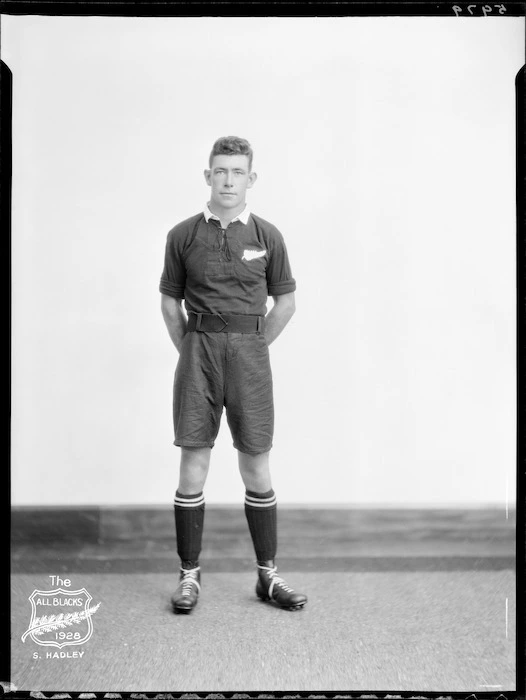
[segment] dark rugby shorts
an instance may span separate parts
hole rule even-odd
[[[224,406],[235,449],[245,453],[258,454],[268,451],[272,446],[274,423],[273,388],[268,346],[262,333],[235,333],[190,331],[184,336],[174,382],[173,411],[175,437],[174,444],[183,447],[213,447],[219,428]]]

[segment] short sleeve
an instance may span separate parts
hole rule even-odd
[[[175,298],[180,299],[184,298],[184,294],[186,281],[186,269],[183,258],[182,243],[182,238],[178,233],[177,226],[168,233],[165,250],[164,266],[160,281],[159,290],[162,293]]]
[[[269,262],[267,268],[267,282],[268,294],[271,296],[278,296],[296,291],[296,282],[293,277],[286,247],[282,234],[274,228],[270,250]]]

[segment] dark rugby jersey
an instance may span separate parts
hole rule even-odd
[[[202,212],[175,226],[167,235],[164,266],[159,288],[160,292],[178,299],[184,298],[187,311],[206,313],[265,315],[267,296],[277,296],[295,291],[296,284],[292,274],[283,237],[276,227],[251,213],[246,224],[237,219],[232,222],[223,231],[218,220],[211,218],[207,222]]]

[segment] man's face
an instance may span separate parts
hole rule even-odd
[[[246,192],[255,182],[257,175],[249,170],[249,158],[245,155],[217,155],[213,158],[210,170],[205,170],[205,178],[207,183],[211,188],[210,204],[217,209],[229,210],[236,209],[240,211],[244,208]]]

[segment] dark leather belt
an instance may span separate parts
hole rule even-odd
[[[188,319],[187,331],[208,332],[247,333],[258,333],[263,332],[264,324],[264,317],[252,315],[234,315],[212,314],[189,312]]]

